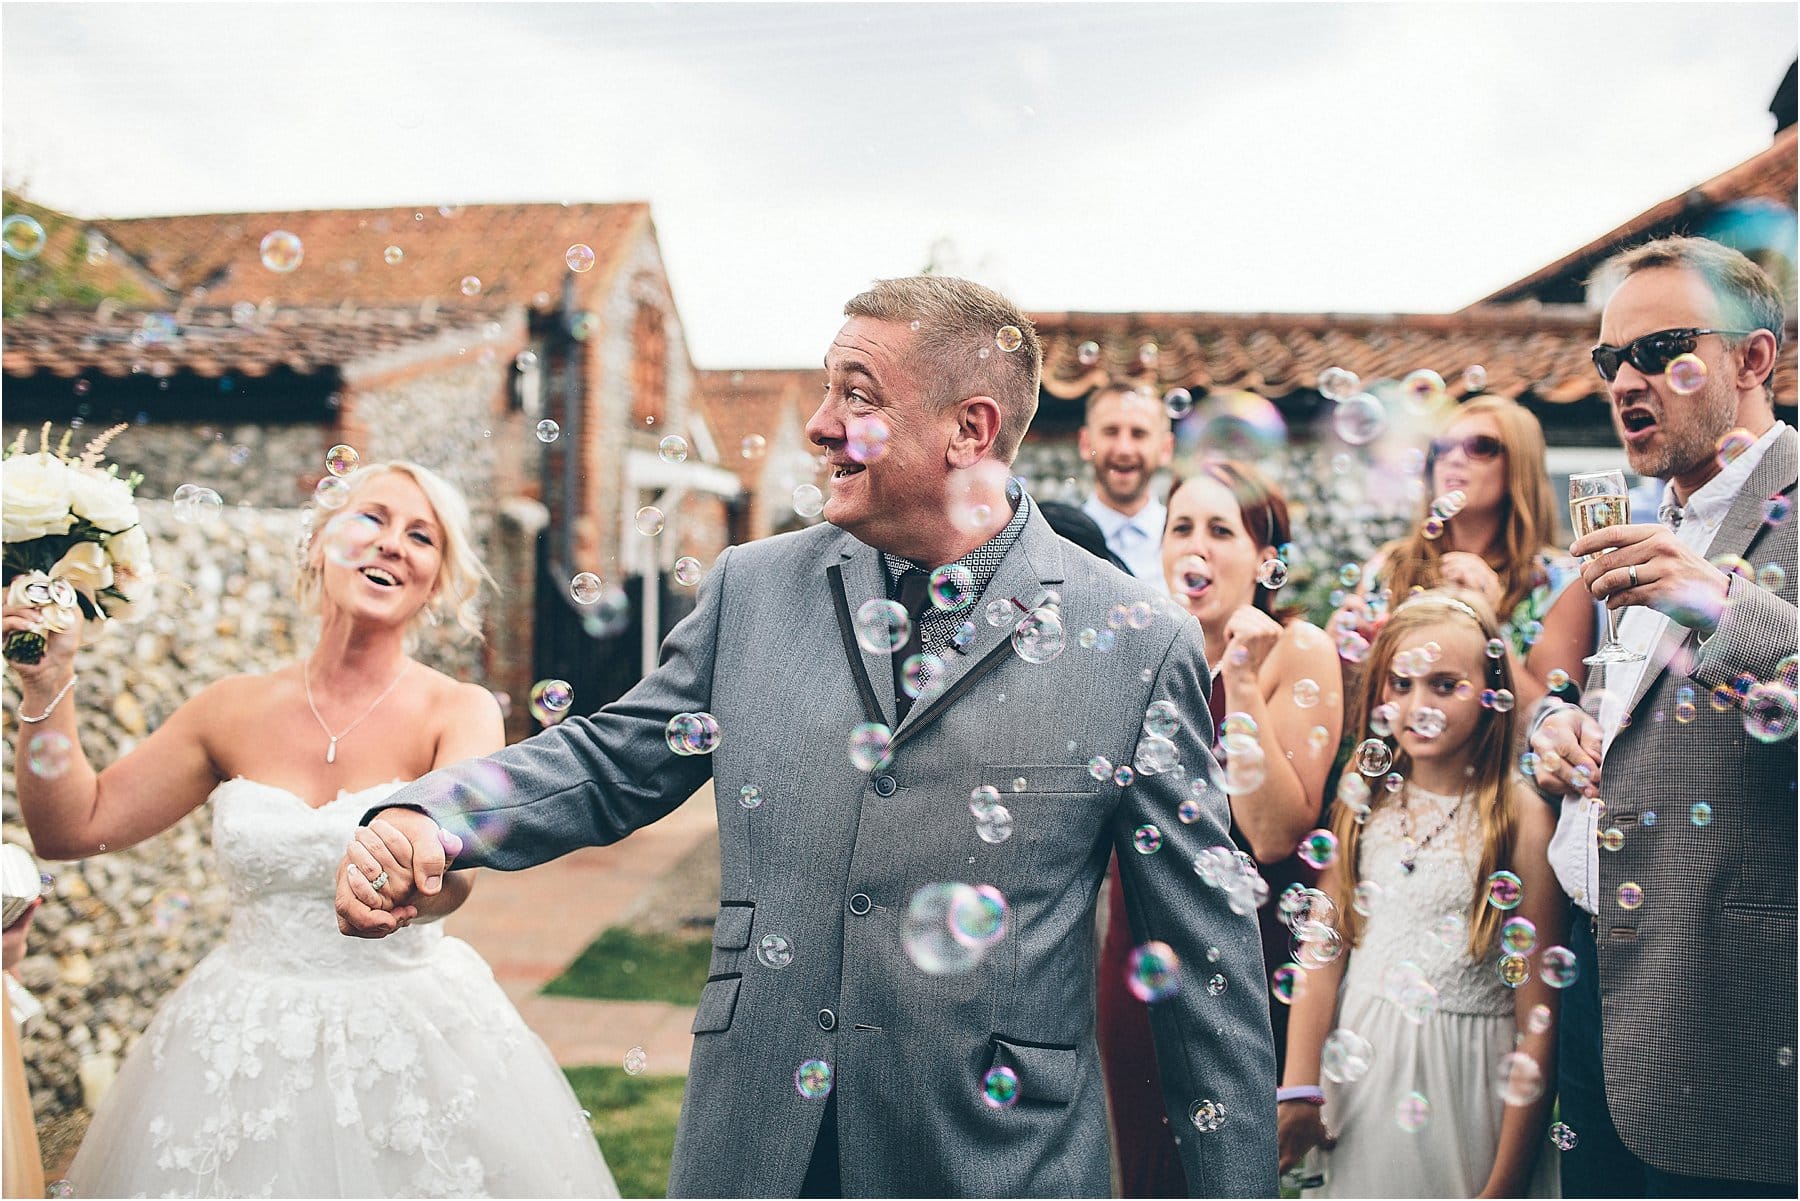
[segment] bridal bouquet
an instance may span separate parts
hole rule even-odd
[[[127,427],[121,423],[92,439],[78,458],[69,458],[70,431],[52,452],[47,422],[41,430],[39,451],[26,454],[24,430],[6,450],[0,470],[0,541],[4,545],[0,562],[7,605],[36,607],[42,629],[60,633],[82,620],[96,623],[112,618],[130,619],[149,595],[154,576],[133,493],[142,475],[119,479],[117,464],[102,467],[102,457],[109,442]],[[40,661],[46,644],[42,633],[15,631],[5,636],[4,655],[10,661],[30,664]]]

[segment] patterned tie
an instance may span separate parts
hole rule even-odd
[[[899,583],[899,603],[907,610],[909,617],[909,629],[906,641],[892,656],[897,721],[903,721],[910,710],[913,700],[904,687],[904,663],[921,652],[921,622],[929,601],[928,576],[922,570],[910,569],[903,574]]]

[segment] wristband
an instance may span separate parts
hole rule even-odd
[[[1277,1102],[1298,1101],[1320,1105],[1324,1104],[1325,1097],[1321,1088],[1317,1085],[1299,1085],[1279,1088],[1275,1091]]]

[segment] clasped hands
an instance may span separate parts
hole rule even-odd
[[[421,904],[442,891],[446,869],[463,847],[460,839],[417,810],[388,807],[358,829],[338,867],[335,904],[340,932],[353,937],[380,939],[407,925],[420,915]]]

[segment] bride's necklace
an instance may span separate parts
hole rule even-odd
[[[310,657],[303,661],[303,681],[307,702],[312,714],[320,727],[327,735],[329,740],[326,763],[335,763],[336,748],[339,741],[350,733],[368,717],[395,689],[411,664],[410,660],[404,664],[391,683],[364,712],[340,732],[334,735],[316,707],[310,685]]]
[[[1468,794],[1466,792],[1457,798],[1436,824],[1421,838],[1414,838],[1410,807],[1404,799],[1399,809],[1403,843],[1400,865],[1404,873],[1411,874],[1415,871],[1417,858],[1432,839],[1452,824]],[[1407,797],[1409,801],[1413,790],[1409,786]]]

